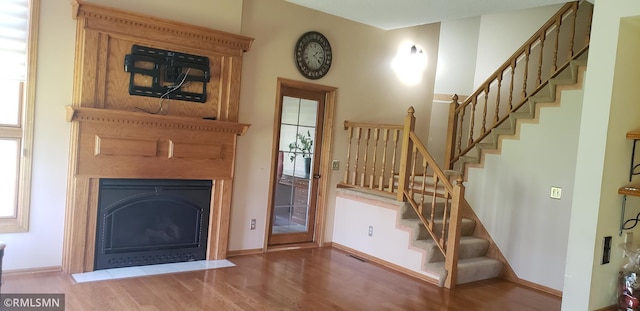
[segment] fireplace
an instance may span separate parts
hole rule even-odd
[[[101,269],[200,260],[206,259],[207,232],[209,223],[210,204],[212,184],[211,180],[171,180],[143,179],[101,179],[99,183],[99,194],[96,241],[95,270]]]
[[[101,6],[90,2],[73,0],[73,16],[77,19],[75,72],[73,97],[66,116],[71,128],[68,194],[62,268],[69,273],[89,272],[111,266],[125,266],[145,264],[150,260],[163,262],[203,258],[208,260],[225,259],[227,251],[237,138],[247,132],[249,125],[238,123],[240,87],[243,54],[249,50],[253,39],[239,35]],[[164,101],[149,97],[129,95],[130,74],[124,70],[124,60],[134,44],[153,48],[203,56],[209,59],[210,82],[206,84],[207,100],[203,103],[178,100]],[[174,189],[183,187],[165,185],[170,180],[206,182],[206,195],[188,193],[185,198],[174,198]],[[133,194],[114,186],[112,182],[129,182],[134,181],[166,180],[159,184],[130,187],[145,188],[142,194]],[[181,231],[178,238],[174,228],[174,222],[189,223],[191,231]],[[104,199],[104,187],[127,196]],[[160,103],[168,107],[163,114],[150,114],[143,111],[155,111]],[[172,202],[163,208],[164,216],[156,215],[157,206]],[[151,83],[152,78],[137,77],[139,84]],[[126,207],[107,207],[121,200]],[[142,198],[141,202],[131,203],[132,198]],[[157,200],[168,197],[164,204]],[[171,252],[163,255],[155,251]],[[128,254],[132,250],[139,254]]]

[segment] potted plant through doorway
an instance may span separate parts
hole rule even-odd
[[[313,146],[313,140],[311,136],[309,129],[305,134],[298,132],[296,136],[296,141],[289,143],[289,150],[291,153],[290,157],[290,161],[293,162],[297,154],[300,154],[304,160],[305,166],[305,177],[309,177],[310,173],[311,161],[311,154]]]

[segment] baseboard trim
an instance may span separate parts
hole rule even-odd
[[[617,311],[619,310],[617,306],[615,305],[612,305],[602,308],[594,310],[595,311]]]
[[[362,252],[340,244],[338,243],[332,242],[332,247],[354,255],[356,256],[384,267],[417,279],[438,286],[438,280],[431,278],[427,276],[414,271],[392,263],[384,260]]]
[[[508,279],[508,280],[518,284],[524,286],[537,290],[562,298],[563,292],[549,287],[532,282],[518,278],[514,280]]]
[[[47,267],[42,267],[34,268],[20,269],[6,270],[2,271],[2,275],[5,276],[12,276],[30,274],[45,273],[54,272],[58,272],[62,271],[62,267],[60,266],[51,266]]]
[[[319,246],[320,245],[316,242],[307,242],[303,243],[298,243],[279,245],[271,246],[267,247],[266,253],[267,252],[279,251],[292,250],[299,249],[318,248]]]
[[[265,252],[264,251],[263,248],[259,248],[255,249],[250,249],[238,250],[228,251],[227,253],[227,257],[231,257],[247,255],[261,254]]]

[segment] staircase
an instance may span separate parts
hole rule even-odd
[[[517,135],[520,122],[536,122],[540,107],[559,103],[559,93],[564,89],[581,87],[588,52],[592,5],[585,1],[567,3],[475,91],[460,104],[456,95],[450,106],[444,169],[438,165],[415,133],[414,108],[409,108],[403,125],[377,124],[345,121],[344,125],[348,138],[344,177],[338,187],[376,193],[382,198],[392,196],[401,204],[397,211],[397,227],[410,233],[411,246],[423,252],[422,273],[442,286],[453,289],[456,285],[496,277],[504,277],[515,281],[517,277],[467,202],[463,182],[469,167],[482,165],[485,153],[499,153],[502,139]]]
[[[488,240],[472,236],[476,225],[474,219],[462,218],[461,225],[461,237],[458,251],[459,261],[458,259],[457,284],[461,284],[486,279],[497,277],[501,274],[503,266],[502,262],[496,259],[485,256],[490,244]],[[423,269],[429,277],[437,280],[438,284],[442,285],[447,275],[445,267],[445,258],[438,248],[435,242],[425,229],[413,208],[408,204],[404,204],[399,211],[399,223],[400,227],[411,232],[412,245],[417,248],[424,250]],[[444,203],[440,202],[436,204],[435,213],[441,216],[444,212]],[[436,221],[434,226],[438,232],[442,227],[442,221]],[[431,209],[424,209],[425,214],[429,214]]]
[[[574,89],[578,89],[582,87],[583,77],[587,66],[588,50],[574,60],[570,61],[569,65],[562,70],[534,95],[528,98],[524,105],[516,112],[510,113],[507,120],[497,127],[492,129],[489,134],[468,153],[464,156],[460,157],[458,171],[465,176],[468,176],[467,171],[469,167],[482,167],[485,153],[498,154],[500,153],[502,139],[515,137],[519,131],[520,124],[537,122],[539,110],[543,107],[555,106],[559,105],[562,90]]]

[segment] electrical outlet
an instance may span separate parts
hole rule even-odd
[[[373,226],[369,226],[368,232],[368,236],[371,237],[373,236]]]
[[[256,219],[251,219],[250,224],[250,230],[255,230],[256,228]]]
[[[339,170],[340,164],[339,160],[333,160],[332,163],[332,169],[335,170]]]
[[[550,198],[557,199],[561,199],[562,192],[562,188],[561,187],[557,187],[553,186],[551,188]]]

